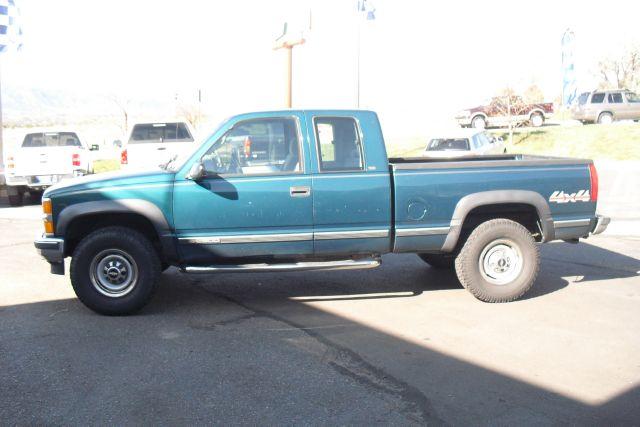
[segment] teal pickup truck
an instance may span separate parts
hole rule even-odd
[[[592,161],[586,160],[510,155],[457,158],[388,158],[378,117],[374,112],[355,110],[290,110],[243,114],[228,119],[198,148],[149,172],[105,174],[79,178],[48,188],[43,197],[45,234],[34,245],[50,264],[52,273],[64,274],[64,259],[71,256],[70,279],[77,296],[88,307],[103,314],[130,314],[149,302],[161,272],[172,265],[187,273],[270,272],[371,268],[379,266],[384,253],[415,253],[432,267],[454,269],[462,285],[483,302],[509,302],[522,296],[534,283],[539,267],[538,243],[559,239],[572,242],[604,230],[610,219],[595,214],[599,181]]]

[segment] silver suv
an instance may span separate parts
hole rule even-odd
[[[640,96],[628,90],[603,90],[583,93],[579,96],[577,101],[572,108],[572,118],[580,121],[583,123],[596,123],[606,124],[611,123],[615,120],[640,120]]]

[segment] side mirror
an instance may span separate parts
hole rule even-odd
[[[100,147],[98,144],[92,144],[89,149],[91,151],[99,151]]]
[[[199,181],[200,180],[206,176],[206,173],[203,165],[201,161],[198,161],[192,165],[188,173],[185,178],[191,180],[195,181]]]

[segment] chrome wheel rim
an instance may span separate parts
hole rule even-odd
[[[108,249],[97,254],[93,259],[90,268],[90,275],[91,281],[95,289],[103,295],[114,298],[121,297],[131,292],[137,284],[138,276],[138,270],[137,265],[131,256],[122,250],[116,249]]]
[[[521,274],[523,267],[523,257],[519,246],[509,239],[498,239],[488,244],[482,251],[479,258],[479,269],[484,279],[490,283],[501,286],[508,284],[515,280]]]

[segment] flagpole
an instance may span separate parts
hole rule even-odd
[[[361,13],[358,9],[357,15],[357,19],[358,23],[357,28],[357,44],[356,48],[357,50],[356,54],[357,60],[356,88],[356,108],[359,109],[360,107],[360,67],[361,45],[361,24],[362,18],[360,15]]]

